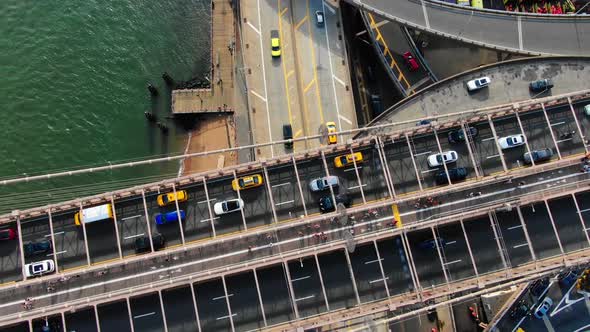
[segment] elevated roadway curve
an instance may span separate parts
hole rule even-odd
[[[416,29],[490,48],[517,53],[537,55],[585,55],[590,54],[590,17],[584,16],[562,15],[546,15],[469,9],[443,3],[425,0],[344,0],[363,9],[374,13],[388,19]]]

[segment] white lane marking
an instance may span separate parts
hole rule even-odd
[[[555,126],[565,124],[565,123],[563,120],[562,122],[558,122],[553,124],[551,124],[551,126]]]
[[[579,299],[570,300],[570,295],[575,287],[576,287],[577,283],[573,283],[573,285],[568,290],[550,314],[551,318],[552,317],[563,310],[571,306],[580,301],[584,300],[584,297],[578,298]],[[565,306],[561,307],[563,302],[565,302]]]
[[[488,159],[500,157],[500,155],[498,154],[494,155],[488,156],[485,158]]]
[[[579,332],[586,331],[590,330],[590,324],[586,325],[572,332]]]
[[[155,312],[150,312],[152,313],[148,313],[140,315],[134,316],[134,319],[136,319],[149,316],[154,315],[155,315]]]
[[[340,79],[335,75],[332,76],[332,77],[343,86],[347,85],[345,83],[345,82]]]
[[[133,215],[135,216],[131,216],[120,219],[120,221],[124,221],[127,220],[141,217],[143,215]]]
[[[350,125],[352,125],[352,121],[342,115],[338,115],[339,119],[341,119]]]
[[[303,280],[310,278],[312,277],[310,276],[306,276],[298,278],[297,278],[290,280],[293,282]]]
[[[229,318],[230,316],[230,315],[226,315],[228,316],[223,316],[216,318],[216,320],[220,320]],[[232,313],[231,317],[233,317],[237,315],[237,313],[234,313],[233,315]]]
[[[350,187],[347,189],[351,190],[353,189],[357,189],[360,187],[357,185],[355,186]],[[367,184],[362,184],[362,188],[363,187],[367,186]]]
[[[204,222],[208,222],[210,221],[219,219],[221,217],[215,217],[211,219],[207,218],[209,219],[205,219],[199,221],[202,223]]]
[[[253,94],[259,98],[263,101],[265,102],[267,101],[266,98],[265,98],[259,94],[254,91],[255,90],[250,90],[252,94]]]
[[[528,245],[527,243],[523,243],[525,244],[521,244],[513,246],[514,249],[525,246],[529,246]]]
[[[454,244],[458,241],[449,241],[451,242],[446,242],[445,245],[449,245]]]
[[[256,28],[248,21],[247,24],[259,35],[260,35],[260,31]]]
[[[430,25],[428,16],[425,3],[424,4],[424,0],[422,0],[422,8],[425,21],[427,29],[430,29]]]
[[[125,240],[137,237],[143,236],[146,233],[140,233],[142,234],[133,235],[125,237],[124,236],[124,240]]]
[[[61,232],[55,232],[54,235],[64,234],[65,232],[63,231],[59,231]],[[48,234],[43,237],[51,237],[51,234]]]
[[[289,200],[291,201],[279,202],[281,203],[276,203],[275,206],[279,206],[292,203],[295,201],[293,200]]]
[[[353,171],[355,170],[354,166],[353,168],[345,169],[344,172]],[[357,166],[357,167],[359,170],[363,168],[362,166]]]
[[[523,226],[521,225],[516,225],[518,226],[514,226],[507,228],[507,230],[511,230],[515,229],[520,228]]]
[[[224,295],[223,296],[219,296],[219,297],[212,298],[213,301],[221,299],[223,299],[227,296]],[[227,297],[231,297],[235,294],[231,293],[233,294],[228,294]]]
[[[522,50],[523,50],[523,44],[522,27],[522,23],[521,18],[519,15],[517,18],[518,37],[519,45],[519,49]]]
[[[292,183],[287,182],[289,183],[284,183],[273,185],[270,187],[274,188],[282,186],[290,185]]]
[[[448,265],[458,263],[462,261],[460,258],[459,260],[457,260],[445,263],[444,265]]]
[[[55,255],[57,255],[62,254],[67,252],[67,250],[63,250],[63,251],[56,252]]]
[[[556,178],[550,179],[545,180],[529,184],[526,184],[518,187],[522,189],[538,185],[546,184],[547,183],[556,181],[565,180],[572,177],[576,177],[580,175],[584,175],[584,173],[575,173]]]
[[[580,210],[580,213],[582,213],[590,211],[590,208],[582,210]]]
[[[432,172],[440,170],[436,168],[434,169],[432,169],[420,172],[423,174]]]
[[[370,281],[369,282],[370,284],[378,282],[381,282],[385,280],[389,279],[389,277],[386,277],[384,280],[383,278]]]
[[[483,142],[484,141],[494,140],[495,137],[492,136],[492,137],[487,138],[479,140]]]
[[[325,2],[323,2],[324,12],[326,8],[333,14],[337,13],[336,12],[335,9],[332,8],[328,5],[330,4],[325,4]]]
[[[414,154],[415,157],[418,156],[432,153],[432,151],[425,151],[427,152],[423,152]]]
[[[208,202],[217,200],[216,198],[212,198],[208,200],[198,201],[197,204],[209,203]]]
[[[295,299],[294,301],[300,301],[308,299],[313,298],[316,296],[314,295],[309,295],[311,296],[307,296],[302,298]]]
[[[342,131],[341,116],[339,110],[339,103],[334,80],[335,76],[334,74],[332,60],[332,56],[328,31],[328,24],[324,24],[325,28],[324,27],[329,62],[330,72],[332,76],[332,85],[335,103],[334,103],[337,115],[338,122],[338,126]],[[325,9],[326,5],[323,0],[322,3],[322,7],[325,14]],[[319,51],[318,54],[319,56]]]
[[[383,261],[383,258],[379,259],[377,259],[365,262],[364,264],[366,265],[367,264],[371,264],[376,262]]]
[[[568,141],[573,140],[573,138],[569,138],[567,139],[557,140],[556,143],[560,143]]]

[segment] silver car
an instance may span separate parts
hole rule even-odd
[[[337,176],[324,176],[326,177],[318,178],[314,179],[310,181],[309,186],[311,191],[313,192],[322,191],[330,188],[331,187],[336,188],[339,184],[339,180]]]

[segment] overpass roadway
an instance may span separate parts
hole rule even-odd
[[[416,29],[478,45],[499,50],[532,55],[585,55],[590,54],[590,18],[583,15],[546,15],[506,12],[500,11],[468,9],[436,1],[402,0],[395,1],[383,0],[344,0],[364,10],[374,13],[388,19]]]
[[[217,245],[156,260],[145,260],[91,275],[83,275],[54,283],[55,290],[48,294],[43,287],[47,284],[29,283],[1,291],[0,324],[6,325],[26,319],[63,314],[68,329],[95,330],[123,323],[118,331],[137,329],[152,331],[170,330],[177,331],[211,330],[222,331],[242,331],[272,326],[293,320],[299,320],[289,326],[308,324],[308,320],[320,320],[319,314],[364,306],[393,309],[440,296],[494,284],[532,273],[587,261],[590,242],[587,232],[590,208],[590,175],[580,173],[575,164],[519,179],[528,184],[504,181],[478,188],[482,195],[471,199],[465,190],[451,195],[442,192],[436,199],[446,199],[462,208],[445,217],[444,205],[401,213],[412,217],[405,227],[394,229],[384,223],[391,220],[385,209],[377,209],[377,214],[366,217],[358,216],[357,222],[330,227],[329,223],[319,224],[329,237],[326,242],[315,246],[307,244],[313,237],[308,231],[303,237],[255,246],[251,249],[235,246],[231,252]],[[35,299],[35,308],[23,312],[21,305],[25,296]],[[513,208],[509,211],[503,208],[508,201]],[[352,230],[354,240],[345,240]],[[274,251],[274,256],[263,255]]]
[[[451,167],[429,168],[426,163],[427,155],[453,149],[461,156],[456,164],[469,172],[467,182],[514,171],[523,167],[522,156],[525,151],[549,148],[555,152],[554,159],[561,159],[587,152],[587,148],[582,138],[590,136],[590,126],[582,113],[580,102],[529,110],[519,115],[513,112],[469,122],[468,125],[477,128],[480,135],[468,143],[450,143],[447,138],[449,131],[457,128],[454,123],[437,125],[437,127],[414,127],[415,134],[398,134],[395,138],[369,139],[366,144],[352,147],[340,146],[336,152],[327,150],[311,155],[289,158],[281,164],[268,163],[261,169],[252,165],[212,177],[193,177],[167,187],[153,186],[123,194],[108,194],[99,199],[87,200],[58,209],[39,209],[36,216],[23,214],[16,226],[14,219],[1,227],[19,229],[19,241],[5,241],[0,244],[2,251],[0,279],[4,283],[22,280],[22,264],[49,258],[55,260],[59,272],[66,272],[99,264],[115,262],[136,256],[134,242],[137,237],[158,233],[164,235],[170,248],[198,243],[209,239],[254,230],[263,232],[278,223],[294,223],[319,215],[318,198],[344,192],[350,198],[353,207],[436,188],[445,188],[434,180],[435,171],[445,172]],[[85,207],[111,201],[115,211],[115,220],[80,227],[74,226],[73,215],[80,210],[80,203]],[[333,192],[315,193],[309,191],[308,184],[311,180],[328,174],[339,176],[341,186]],[[239,197],[246,203],[243,213],[215,216],[212,212],[214,203],[225,199]],[[54,251],[31,257],[22,257],[21,243],[42,239],[52,239]],[[260,173],[266,185],[256,188],[237,192],[230,189],[233,177]],[[189,201],[162,208],[156,204],[156,197],[160,192],[187,190]],[[527,144],[511,150],[500,150],[494,137],[523,133],[527,138]],[[179,224],[156,225],[152,217],[158,212],[186,211],[186,220]],[[335,157],[352,151],[363,153],[364,162],[343,168],[335,168],[333,161]],[[579,124],[577,135],[566,139],[559,138],[559,132],[572,130],[572,124]]]

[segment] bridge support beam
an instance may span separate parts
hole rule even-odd
[[[383,266],[378,248],[377,242],[375,240],[371,242],[373,242],[376,255],[383,281],[386,292],[388,299],[391,295],[389,289],[389,287],[387,283],[387,279],[385,275]]]
[[[168,326],[167,322],[166,315],[163,303],[162,292],[161,290],[158,290],[158,294],[160,307],[161,311],[162,319],[164,328],[164,332],[168,332]]]
[[[275,204],[273,196],[269,178],[268,174],[268,170],[266,166],[263,166],[263,170],[266,181],[265,180],[267,191],[268,191],[271,208],[273,216],[275,223],[278,223],[278,218],[277,216]]]
[[[443,256],[443,253],[438,242],[438,235],[434,227],[431,227],[431,230],[436,249],[438,254],[441,265],[441,266],[446,283],[450,290],[450,282],[447,270],[447,263]]]
[[[22,280],[27,280],[26,274],[25,263],[25,258],[23,242],[22,235],[21,219],[19,215],[16,218],[17,230],[18,244],[19,246],[18,253],[17,253],[19,257],[21,265],[21,270]],[[55,247],[53,247],[53,252],[55,252]],[[56,267],[56,271],[57,273],[57,269]]]
[[[580,123],[577,116],[572,103],[571,97],[568,96],[567,98],[569,106],[576,124],[577,130],[582,140],[582,142],[584,146],[585,152],[588,153],[589,151],[588,144],[587,144],[585,135],[583,135],[582,129],[580,125]]]
[[[59,273],[59,264],[57,259],[56,248],[57,247],[55,239],[55,234],[53,222],[51,209],[47,209],[48,216],[50,233],[52,244],[52,254],[54,261],[56,273]]]
[[[264,304],[262,299],[260,287],[257,275],[257,271],[255,267],[252,271],[253,271],[254,278],[256,287],[258,301],[260,306],[264,325],[265,327],[268,326],[264,307]]]
[[[207,183],[205,177],[202,178],[204,190],[206,196],[207,204],[208,209],[210,218],[209,220],[211,225],[213,237],[216,237],[216,231],[214,223],[215,217],[211,207],[211,202],[208,191]]]
[[[466,230],[465,229],[463,218],[459,220],[464,237],[472,266],[474,270],[474,272],[478,281],[478,283],[480,283],[479,279],[479,275],[478,271],[474,257]]]
[[[423,191],[423,187],[420,178],[421,178],[419,169],[418,169],[417,165],[412,146],[409,136],[406,132],[404,134],[408,148],[413,165],[418,183],[420,191]]]
[[[571,195],[575,205],[578,217],[580,221],[582,229],[583,230],[589,246],[590,246],[590,236],[588,233],[590,230],[590,228],[588,228],[586,227],[584,219],[575,195],[573,192]]]
[[[357,179],[358,184],[361,195],[362,196],[363,204],[366,204],[366,199],[363,188],[363,184],[359,173],[358,165],[356,159],[357,158],[352,158],[354,168]],[[350,153],[354,155],[354,152],[352,147],[349,148]],[[336,201],[334,201],[334,205],[336,205]]]
[[[240,213],[243,224],[244,230],[247,230],[247,225],[244,212],[242,207],[242,209],[240,209]],[[239,187],[238,185],[236,192],[239,200],[240,198],[241,200],[241,191]],[[265,172],[265,176],[263,181],[265,182],[265,185],[268,189],[268,178]],[[235,170],[232,171],[234,181],[238,181],[237,175]],[[276,221],[276,217],[274,214],[274,208],[273,211],[273,216],[275,223]],[[272,197],[272,196],[269,190],[269,196]],[[271,206],[273,205],[271,200]]]
[[[433,131],[433,135],[434,135],[438,150],[441,155],[441,159],[442,157],[442,153],[443,153],[439,138],[438,137],[438,133],[435,126],[432,127]],[[447,165],[444,161],[444,159],[443,158],[442,163],[446,176],[449,186],[453,184],[450,178]]]
[[[93,307],[95,316],[95,320],[96,324],[97,332],[101,332],[100,321],[99,315],[98,312],[97,305],[94,305]]]
[[[532,154],[532,150],[530,148],[529,141],[527,136],[525,133],[524,128],[521,121],[519,114],[515,109],[514,112],[514,113],[518,123],[520,129],[522,134],[525,138],[525,143],[526,149],[529,154],[532,165],[535,166],[535,162]]]
[[[221,278],[224,292],[225,296],[225,299],[227,307],[230,324],[232,332],[235,332],[235,329],[233,319],[233,315],[231,310],[231,306],[229,300],[229,295],[227,289],[226,281],[225,280],[225,276],[222,275]]]
[[[185,239],[184,235],[183,224],[184,224],[181,219],[179,203],[177,199],[175,200],[175,204],[177,216],[180,234],[181,236],[181,242],[184,247],[185,244]],[[175,196],[176,198],[177,196],[177,192],[175,184],[173,182],[172,186],[173,192]]]
[[[324,151],[322,149],[321,154],[322,161],[324,168],[326,177],[329,177],[330,175],[326,159]],[[329,190],[332,198],[333,203],[334,201],[334,206],[336,206],[336,201],[335,197],[334,188],[331,186],[329,186]]]
[[[498,252],[502,261],[503,267],[510,273],[508,268],[512,265],[510,264],[509,266],[507,259],[507,248],[503,245],[504,241],[500,242],[501,235],[501,231],[499,226],[496,221],[494,212],[489,212],[488,215],[490,221],[490,225],[494,235],[498,248]],[[498,225],[498,227],[495,226]]]
[[[123,256],[121,246],[121,240],[119,230],[119,225],[116,212],[114,197],[111,194],[110,200],[112,208],[113,214],[113,220],[116,238],[117,240],[117,246],[119,257],[119,259],[123,259]]]
[[[496,130],[491,117],[488,113],[487,118],[487,119],[493,134],[495,145],[499,154],[503,168],[503,169],[506,173],[508,170],[503,153],[498,141],[498,138]]]
[[[305,202],[305,200],[299,174],[295,157],[292,154],[291,158],[293,165],[296,178],[297,182],[298,189],[301,199],[302,204],[304,211],[304,215],[307,216],[308,214]]]
[[[133,316],[129,297],[127,297],[125,298],[128,312],[128,316],[130,324],[131,332],[133,332],[135,331],[134,327]],[[64,323],[64,330],[67,331],[67,329]],[[65,323],[65,320],[64,321]]]
[[[146,190],[142,189],[141,194],[142,194],[142,198],[144,210],[146,223],[148,234],[147,233],[149,240],[151,251],[151,252],[155,252],[154,248],[151,229],[150,220],[147,208],[147,204],[145,195],[145,191]]]
[[[552,227],[553,230],[556,237],[561,254],[565,256],[564,248],[563,247],[553,216],[549,205],[547,199],[544,199],[544,203],[546,207]]]
[[[536,262],[537,260],[536,256],[533,249],[532,244],[522,213],[520,206],[516,207],[518,217],[520,221],[523,230],[528,246],[531,256],[532,260]],[[536,263],[535,266],[537,266]]]
[[[545,107],[544,103],[541,103],[541,106],[544,116],[545,119],[549,129],[549,133],[550,133],[556,149],[558,156],[559,160],[563,159],[562,158],[559,146],[559,142],[556,139],[555,134],[553,131],[552,126],[548,117],[548,114]]]
[[[289,294],[292,306],[296,319],[300,318],[298,310],[293,286],[290,274],[290,271],[288,267],[288,261],[283,261],[283,266],[288,285]]]
[[[397,197],[392,177],[387,162],[386,154],[384,148],[384,144],[379,136],[375,137],[376,142],[375,144],[379,154],[381,163],[383,168],[385,178],[388,185],[389,196],[395,199]]]
[[[418,296],[418,298],[422,299],[422,289],[415,264],[413,258],[409,241],[407,237],[407,232],[403,231],[400,236],[403,248],[405,252],[405,256],[406,256],[409,263],[410,276],[411,276],[414,287],[414,289]]]
[[[344,252],[346,260],[352,283],[355,296],[356,297],[357,305],[360,305],[361,303],[355,276],[354,277],[354,272],[352,268],[351,260],[347,249],[344,249]]]
[[[198,307],[196,299],[196,296],[194,288],[194,285],[191,281],[190,285],[191,295],[193,303],[193,305],[195,313],[195,318],[198,331],[198,332],[202,332],[200,323],[200,319],[199,314]]]
[[[80,222],[83,232],[83,236],[85,247],[86,256],[87,260],[87,266],[91,267],[91,261],[89,252],[89,248],[85,223],[82,217],[83,215],[83,209],[82,202],[79,203]]]
[[[317,270],[321,286],[324,299],[327,311],[330,311],[330,308],[329,303],[327,297],[327,293],[325,287],[321,270],[318,257],[317,254],[314,254],[314,257]]]
[[[480,165],[476,160],[474,152],[476,146],[472,146],[473,142],[474,142],[469,129],[469,125],[464,121],[466,120],[461,120],[461,127],[464,133],[465,138],[465,142],[468,152],[468,153],[476,174],[476,178],[478,179],[483,176],[483,170],[482,170]]]

